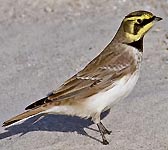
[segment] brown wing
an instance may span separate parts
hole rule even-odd
[[[129,73],[134,72],[136,68],[133,56],[127,49],[123,50],[122,48],[122,51],[116,51],[118,52],[110,51],[104,51],[89,63],[83,70],[79,72],[64,83],[59,89],[55,91],[47,97],[40,100],[32,104],[25,108],[28,109],[37,108],[37,107],[49,102],[67,100],[81,100],[90,96],[97,93],[107,87],[113,84],[115,79],[116,80]]]

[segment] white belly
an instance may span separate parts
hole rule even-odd
[[[128,76],[128,75],[117,81],[114,86],[110,89],[106,91],[102,92],[99,93],[89,98],[89,104],[88,102],[87,107],[91,110],[95,112],[100,112],[104,111],[108,109],[112,106],[114,102],[122,99],[126,97],[131,92],[135,85],[138,79],[139,75],[139,71],[137,71],[133,74]]]
[[[114,83],[112,86],[112,88],[106,91],[99,92],[99,93],[95,95],[90,97],[86,100],[85,101],[84,105],[78,106],[70,105],[54,106],[54,107],[43,112],[44,113],[54,113],[59,114],[74,115],[87,118],[92,116],[92,115],[96,113],[99,114],[112,106],[114,102],[122,99],[123,98],[124,98],[131,92],[137,81],[139,76],[139,71],[136,71],[135,73],[130,76],[131,75],[128,75],[117,81],[114,87]]]

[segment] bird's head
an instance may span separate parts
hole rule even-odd
[[[147,32],[148,31],[152,28],[155,23],[161,20],[162,20],[162,18],[154,16],[151,12],[143,11],[136,11],[129,14],[124,18],[118,31],[119,34],[125,42],[132,42],[140,40]]]

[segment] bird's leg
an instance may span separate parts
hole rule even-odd
[[[102,124],[102,122],[99,123],[101,124],[103,131],[104,132],[102,133],[107,134],[109,135],[113,132],[109,130]]]
[[[109,144],[109,143],[106,138],[105,135],[106,134],[110,134],[111,132],[112,131],[108,131],[101,122],[100,119],[100,113],[95,113],[92,117],[93,122],[96,124],[97,124],[99,131],[102,137],[103,142],[101,142],[105,145]]]
[[[109,143],[106,138],[105,135],[104,131],[104,127],[101,122],[99,123],[97,123],[98,128],[101,134],[103,142],[101,142],[105,145],[109,144]]]

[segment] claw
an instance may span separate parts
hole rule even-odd
[[[105,135],[105,134],[109,134],[112,132],[108,130],[107,130],[101,122],[97,124],[99,130],[101,134],[103,142],[102,140],[102,144],[104,145],[108,145],[109,143],[106,138]]]

